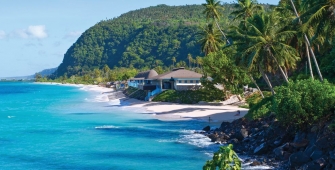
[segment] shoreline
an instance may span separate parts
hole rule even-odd
[[[102,87],[97,85],[69,84],[43,83],[42,84],[69,86],[77,87],[81,90],[89,92],[93,92],[95,97],[101,99],[103,98],[105,100],[97,100],[97,102],[106,102],[112,108],[119,108],[124,109],[137,114],[148,114],[151,118],[163,121],[190,121],[195,120],[197,121],[208,122],[210,117],[210,125],[214,132],[214,128],[220,128],[222,122],[232,122],[243,117],[248,111],[248,109],[238,107],[229,105],[219,106],[196,104],[181,104],[166,102],[149,102],[123,96],[119,99],[113,100],[109,100],[108,96],[115,92],[113,89]],[[271,166],[263,165],[257,166],[250,165],[253,163],[249,160],[259,160],[256,158],[250,157],[247,155],[242,154],[243,158],[246,162],[243,162],[243,166],[248,169],[250,166],[254,168],[267,169],[271,169]],[[201,135],[209,140],[211,139],[204,133],[193,133],[197,135]],[[211,142],[213,145],[222,146],[222,144]],[[240,110],[240,116],[235,116],[238,110]],[[201,131],[201,129],[193,129],[196,131]]]
[[[157,119],[163,121],[176,121],[191,120],[208,121],[214,124],[218,124],[219,125],[223,122],[231,122],[244,116],[248,111],[248,109],[238,107],[238,106],[227,105],[219,106],[196,104],[181,104],[166,102],[151,102],[143,101],[125,96],[114,100],[110,100],[109,97],[114,91],[112,89],[95,85],[73,84],[49,83],[38,83],[40,84],[70,86],[79,87],[81,90],[95,92],[99,93],[97,97],[106,99],[102,101],[109,102],[109,105],[126,109],[132,110],[137,109],[141,109],[145,111],[140,114],[151,114],[152,118]],[[236,115],[239,109],[241,115]]]

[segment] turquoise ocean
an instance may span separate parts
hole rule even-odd
[[[210,159],[213,152],[218,149],[218,145],[210,143],[209,139],[199,134],[193,134],[194,130],[200,130],[209,123],[194,120],[188,121],[162,121],[154,119],[150,114],[145,114],[139,109],[128,110],[114,105],[115,103],[99,100],[99,93],[72,86],[54,85],[20,82],[0,82],[0,170],[13,169],[21,170],[38,169],[78,169],[147,170],[172,170],[176,169],[189,170],[201,169],[205,162]]]

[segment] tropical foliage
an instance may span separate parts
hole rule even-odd
[[[335,108],[335,86],[327,82],[314,81],[310,79],[293,82],[288,84],[277,88],[277,93],[275,96],[275,110],[274,110],[279,121],[288,126],[295,126],[301,129],[305,128],[312,124],[317,123],[322,119],[328,119],[334,114]]]
[[[62,76],[66,73],[69,76],[75,75],[79,76],[95,69],[102,69],[105,64],[111,68],[118,67],[134,67],[140,71],[149,69],[158,68],[164,71],[170,69],[178,63],[180,67],[184,62],[188,63],[188,54],[194,57],[202,55],[197,37],[199,27],[206,23],[206,19],[202,16],[203,6],[199,5],[173,6],[160,5],[159,6],[151,7],[137,10],[126,13],[117,18],[101,21],[84,32],[79,38],[68,50],[65,54],[63,60],[55,74],[56,78]],[[222,17],[219,23],[228,22],[228,14],[233,11],[234,6],[227,3],[225,13],[227,17]]]
[[[233,145],[232,144],[228,144],[230,145],[220,147],[219,151],[215,152],[212,160],[207,161],[203,168],[203,170],[217,170],[217,168],[220,170],[240,170],[241,168],[241,162],[236,154],[233,149]]]

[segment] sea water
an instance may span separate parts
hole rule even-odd
[[[139,110],[127,110],[100,99],[97,93],[84,90],[78,87],[18,82],[14,83],[2,83],[0,85],[0,169],[120,169],[124,170],[137,169],[141,170],[174,169],[192,170],[201,169],[205,161],[209,159],[214,148],[208,139],[200,135],[193,134],[193,130],[201,129],[207,123],[196,121],[171,121],[167,122],[156,120],[149,114],[141,114]]]
[[[106,95],[88,90],[83,87],[17,82],[0,82],[0,170],[10,169],[24,170],[35,169],[83,169],[136,170],[200,170],[207,160],[211,159],[213,152],[218,150],[219,146],[210,142],[208,138],[194,132],[208,125],[208,122],[192,120],[184,121],[162,121],[153,119],[152,115],[143,112],[144,108],[125,109],[117,105],[116,101],[108,102]]]

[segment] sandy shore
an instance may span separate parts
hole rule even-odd
[[[248,109],[240,108],[237,106],[232,106],[228,105],[222,106],[200,105],[194,105],[180,104],[165,102],[150,102],[142,101],[135,99],[125,97],[120,99],[116,100],[110,102],[112,106],[120,107],[131,110],[135,110],[139,109],[144,110],[148,114],[152,114],[153,118],[165,121],[180,120],[186,120],[195,119],[204,121],[208,121],[220,123],[223,121],[232,121],[239,118],[243,117],[248,111]],[[92,91],[97,92],[98,97],[105,99],[103,101],[108,101],[108,97],[112,92],[113,90],[109,88],[101,87],[97,85],[86,85],[78,84],[80,85],[64,84],[57,84],[59,85],[71,86],[75,86],[83,90],[88,91]],[[240,115],[236,116],[238,110],[240,110]],[[42,83],[45,84],[55,84],[57,83]]]
[[[184,120],[195,119],[214,122],[231,121],[243,117],[248,111],[248,109],[240,108],[236,106],[228,106],[230,105],[222,106],[200,105],[196,105],[178,104],[166,102],[149,102],[141,101],[134,99],[124,99],[128,104],[122,107],[129,108],[133,107],[138,108],[145,108],[148,113],[152,113],[153,117],[157,119],[166,121],[173,120]],[[238,116],[236,115],[238,110],[240,110],[240,115]],[[122,100],[121,103],[122,106]]]

